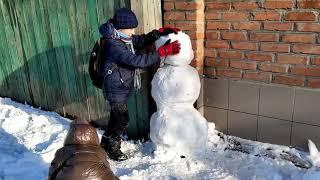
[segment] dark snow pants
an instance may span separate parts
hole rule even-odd
[[[107,126],[104,136],[109,137],[111,137],[116,140],[120,140],[120,137],[124,131],[125,131],[128,126],[129,122],[129,115],[128,111],[127,104],[126,102],[122,102],[118,103],[113,103],[109,104],[111,105],[110,119]]]

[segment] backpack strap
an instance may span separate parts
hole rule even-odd
[[[113,73],[114,70],[119,69],[116,63],[107,63],[110,64],[111,67],[109,68],[108,69],[105,75],[104,74],[104,78],[105,78]]]
[[[118,72],[120,77],[119,81],[120,79],[121,84],[127,87],[127,86],[124,81],[122,77],[122,75],[120,71],[120,67],[115,63],[111,62],[108,63],[107,61],[107,64],[110,64],[107,71],[104,76],[104,80],[107,76],[111,75],[116,69]],[[119,41],[123,43],[124,43],[125,46],[127,47],[125,48],[128,48],[126,44],[126,42],[125,44],[124,42],[119,39]],[[100,38],[98,42],[100,46],[101,41],[100,43],[100,40],[102,40],[100,39],[105,40],[102,38]],[[101,42],[104,43],[103,41]],[[130,50],[129,48],[128,50]]]

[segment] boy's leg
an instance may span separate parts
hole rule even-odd
[[[119,103],[112,103],[111,106],[111,111],[110,118],[111,122],[107,124],[109,125],[107,127],[106,134],[107,136],[111,136],[117,139],[120,139],[120,137],[126,129],[128,126],[129,120],[129,116],[128,112],[127,103],[126,102],[123,102]]]
[[[122,153],[120,149],[121,145],[121,136],[122,134],[128,126],[129,120],[129,116],[126,102],[123,102],[119,103],[112,103],[111,105],[110,120],[109,120],[107,128],[103,136],[101,141],[101,145],[107,152],[110,158],[118,161],[127,159],[127,156],[123,153]]]

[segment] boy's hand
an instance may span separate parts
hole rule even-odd
[[[165,36],[172,33],[177,34],[179,33],[177,32],[181,30],[179,29],[174,27],[168,26],[163,27],[165,28],[161,28],[157,31],[159,31],[160,36]]]
[[[180,44],[177,39],[176,41],[173,42],[166,45],[164,45],[160,47],[159,47],[157,51],[161,58],[162,57],[164,56],[177,54],[180,52],[181,46],[180,48]]]

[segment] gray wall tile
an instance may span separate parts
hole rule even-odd
[[[228,111],[228,132],[231,136],[232,135],[247,139],[256,140],[257,128],[257,116],[255,115],[248,114],[231,111]]]
[[[320,127],[308,125],[297,123],[293,123],[292,133],[291,137],[291,141],[293,146],[298,146],[303,148],[306,150],[308,150],[307,143],[308,145],[308,139],[312,140],[316,145],[318,147],[320,147],[320,137],[319,133],[320,131]]]
[[[224,133],[225,134],[227,134],[227,110],[220,109],[216,108],[208,107],[205,106],[204,111],[204,115],[208,122],[214,122],[217,130]]]
[[[238,111],[255,114],[258,114],[258,109],[259,89],[260,85],[254,83],[243,81],[238,81],[230,80],[229,88],[229,109],[232,110]]]
[[[204,105],[207,106],[223,108],[228,108],[228,80],[224,79],[217,79],[205,78],[204,81]]]
[[[310,90],[312,89],[290,87],[279,85],[272,85],[261,83],[255,83],[239,80],[217,79],[203,78],[202,91],[203,89],[203,100],[198,98],[197,106],[209,122],[215,122],[217,129],[222,132],[248,139],[271,143],[288,145],[291,139],[291,145],[307,148],[307,138],[313,140],[320,148],[320,93],[320,89]],[[290,131],[292,131],[290,140]],[[258,114],[260,115],[258,120]],[[291,122],[293,119],[294,123]]]
[[[295,88],[278,85],[262,85],[260,91],[259,111],[259,115],[260,115],[277,118],[292,121],[293,104],[294,100],[294,89]]]
[[[258,133],[257,140],[263,142],[277,144],[286,145],[290,145],[291,124],[293,122],[285,121],[271,118],[261,117],[262,116],[258,117]]]
[[[317,125],[320,126],[320,90],[315,90],[299,88],[296,88],[295,102],[294,111],[293,121],[297,122],[301,122],[313,125]]]

